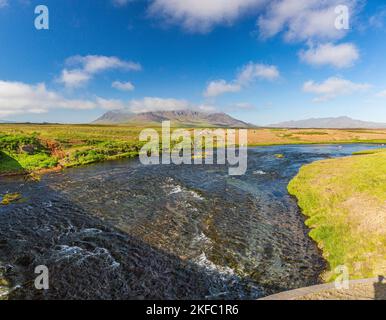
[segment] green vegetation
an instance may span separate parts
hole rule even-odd
[[[130,158],[135,157],[139,154],[140,148],[140,144],[135,144],[127,142],[101,142],[89,147],[77,148],[73,149],[73,151],[68,154],[62,163],[65,167],[69,167],[93,163],[108,160],[115,160],[125,158]]]
[[[142,128],[130,127],[111,126],[63,125],[29,125],[0,125],[0,174],[10,174],[27,173],[59,167],[70,167],[108,160],[112,160],[124,158],[129,158],[137,156],[142,145],[138,140],[139,133]]]
[[[55,168],[62,168],[88,164],[102,161],[136,157],[143,144],[138,141],[139,135],[144,126],[139,124],[130,126],[120,125],[71,125],[49,124],[0,124],[0,175],[9,174],[30,173]],[[386,143],[386,132],[379,130],[367,130],[363,133],[351,130],[340,130],[280,129],[276,128],[266,129],[255,129],[248,130],[248,146],[262,146],[292,144],[318,144],[371,143]],[[152,127],[158,131],[162,131],[159,123]],[[191,127],[186,130],[193,130]]]
[[[353,155],[368,155],[372,154],[381,153],[385,152],[385,149],[374,149],[370,150],[366,150],[355,152],[354,151]]]
[[[297,197],[301,209],[308,218],[306,224],[312,229],[310,235],[318,244],[330,266],[323,278],[327,281],[332,281],[337,275],[333,272],[337,266],[343,265],[348,266],[351,278],[367,278],[384,274],[386,267],[386,150],[374,150],[370,152],[362,152],[350,157],[319,161],[306,166],[302,167],[299,173],[290,183],[288,187],[289,192]]]
[[[56,158],[52,156],[49,150],[38,140],[36,133],[28,135],[22,134],[15,134],[11,135],[5,134],[0,134],[0,173],[13,173],[22,172],[39,169],[49,168],[57,165],[58,162]]]

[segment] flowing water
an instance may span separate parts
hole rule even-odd
[[[355,151],[377,147],[366,145],[347,145],[343,146],[283,146],[250,148],[248,154],[248,171],[244,176],[229,177],[227,167],[218,165],[144,166],[137,160],[107,162],[45,175],[39,182],[27,181],[21,177],[0,178],[0,194],[19,192],[24,197],[22,202],[0,207],[0,278],[6,279],[10,288],[9,298],[46,299],[88,299],[253,299],[276,292],[319,283],[319,276],[326,266],[315,244],[307,235],[309,231],[304,224],[304,218],[297,206],[296,200],[287,193],[286,187],[302,165],[321,159],[349,155]],[[49,269],[50,289],[41,291],[34,288],[34,267],[45,264]],[[276,154],[283,154],[285,158],[277,158]]]

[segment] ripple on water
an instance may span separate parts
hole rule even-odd
[[[271,293],[317,283],[319,275],[325,266],[318,249],[307,235],[309,231],[294,199],[287,194],[286,186],[302,165],[318,159],[346,155],[370,146],[316,147],[287,147],[250,148],[248,162],[248,174],[240,177],[228,177],[227,168],[220,166],[158,166],[142,167],[137,161],[120,161],[73,169],[47,175],[39,182],[25,182],[16,178],[6,179],[0,184],[0,194],[7,192],[21,192],[28,202],[0,208],[0,261],[14,266],[4,274],[13,286],[30,281],[33,265],[48,264],[52,273],[53,289],[43,297],[60,298],[148,298],[163,299],[209,298],[252,299]],[[13,294],[20,298],[35,298],[36,291],[24,287]],[[274,154],[285,154],[285,161],[277,161]]]

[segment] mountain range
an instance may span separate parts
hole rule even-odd
[[[309,128],[332,129],[386,129],[386,123],[369,122],[365,121],[358,120],[342,116],[344,117],[318,118],[313,118],[304,120],[283,122],[270,125],[267,127],[282,128],[297,128],[304,129]]]
[[[243,128],[258,127],[234,118],[225,113],[218,112],[216,113],[210,113],[191,110],[169,111],[146,112],[142,113],[135,113],[125,110],[116,110],[107,112],[91,123],[94,124],[115,125],[119,124],[136,125],[142,126],[145,125],[160,125],[162,121],[171,121],[172,126],[179,127],[224,127]],[[386,129],[386,123],[362,121],[350,118],[350,117],[343,116],[341,117],[316,118],[294,121],[289,121],[272,124],[264,127],[273,128],[289,128],[310,129],[314,128],[327,129]],[[15,122],[4,120],[0,120],[2,124]]]
[[[126,110],[114,110],[106,113],[92,123],[95,124],[129,124],[133,125],[154,124],[160,124],[164,121],[171,121],[172,126],[191,127],[228,127],[243,128],[252,127],[252,125],[234,118],[224,113],[210,113],[191,110],[167,111],[148,112],[140,113],[132,113]]]

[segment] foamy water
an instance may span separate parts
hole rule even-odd
[[[295,199],[288,195],[286,188],[288,183],[302,165],[316,160],[348,155],[355,151],[367,149],[371,146],[352,145],[339,148],[335,146],[293,146],[254,148],[249,151],[247,175],[230,178],[225,167],[217,165],[205,166],[142,166],[137,160],[109,162],[46,175],[38,183],[16,178],[1,179],[0,194],[19,191],[27,201],[0,208],[0,274],[8,280],[13,289],[10,298],[119,299],[253,299],[280,291],[316,284],[322,271],[326,267],[319,251],[311,239]],[[47,292],[38,292],[30,285],[35,276],[34,265],[48,265],[52,284]],[[284,158],[278,160],[275,154],[283,154]]]

